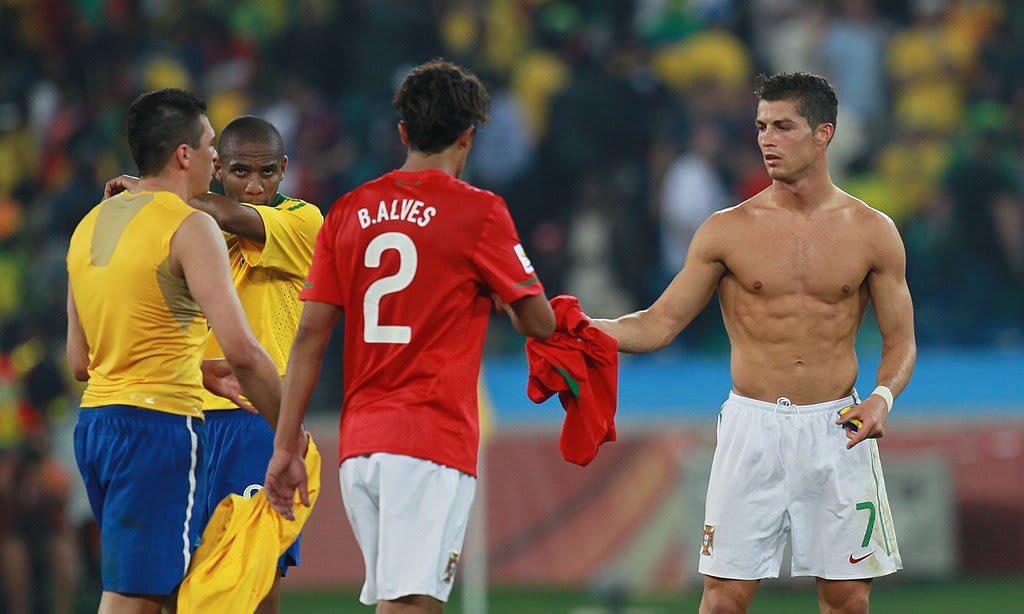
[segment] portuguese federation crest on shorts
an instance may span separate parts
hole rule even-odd
[[[715,525],[704,525],[702,540],[702,546],[701,555],[708,556],[712,555],[715,530]]]
[[[451,552],[446,565],[443,580],[444,583],[451,583],[455,575],[459,557],[459,553]]]

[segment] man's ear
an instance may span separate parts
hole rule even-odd
[[[403,121],[400,121],[397,126],[401,141],[405,146],[409,146],[409,139],[406,127]]]
[[[219,155],[214,158],[214,175],[215,179],[219,182],[223,182],[222,175],[222,164]]]
[[[283,155],[281,161],[281,166],[280,164],[282,180],[283,179],[286,173],[287,163],[288,163],[288,159],[287,155]]]
[[[190,147],[183,143],[178,146],[174,151],[173,158],[180,168],[185,169],[189,169],[191,162],[191,154]]]
[[[472,125],[465,130],[461,133],[457,141],[460,147],[470,147],[472,144],[474,135],[475,135],[476,126]]]
[[[816,133],[816,137],[820,145],[827,146],[833,138],[835,131],[835,125],[831,123],[824,123],[819,125]]]

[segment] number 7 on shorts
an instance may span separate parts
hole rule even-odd
[[[867,525],[862,543],[862,547],[866,547],[869,545],[875,522],[876,514],[876,509],[874,503],[869,501],[856,503],[856,509],[859,510],[867,509],[870,513]]]

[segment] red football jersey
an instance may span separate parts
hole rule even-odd
[[[300,298],[337,305],[346,313],[344,344],[344,398],[340,427],[340,460],[381,451],[430,460],[476,476],[479,437],[477,383],[485,334],[492,307],[491,292],[507,303],[544,291],[523,249],[504,200],[492,193],[477,189],[439,170],[416,172],[395,171],[362,186],[339,199],[330,210],[319,233],[307,284]]]

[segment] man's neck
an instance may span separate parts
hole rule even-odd
[[[133,193],[140,192],[154,192],[159,191],[170,192],[178,196],[183,200],[187,202],[191,196],[188,191],[186,178],[173,177],[165,174],[160,175],[146,176],[141,178],[137,185],[131,190]]]
[[[836,189],[826,168],[823,172],[813,172],[793,182],[789,183],[776,180],[772,183],[773,200],[778,206],[792,211],[809,213],[827,205]]]
[[[406,172],[415,172],[427,170],[438,170],[457,178],[458,177],[459,165],[458,155],[453,147],[436,154],[425,154],[410,150],[407,155],[405,162],[399,170]]]

